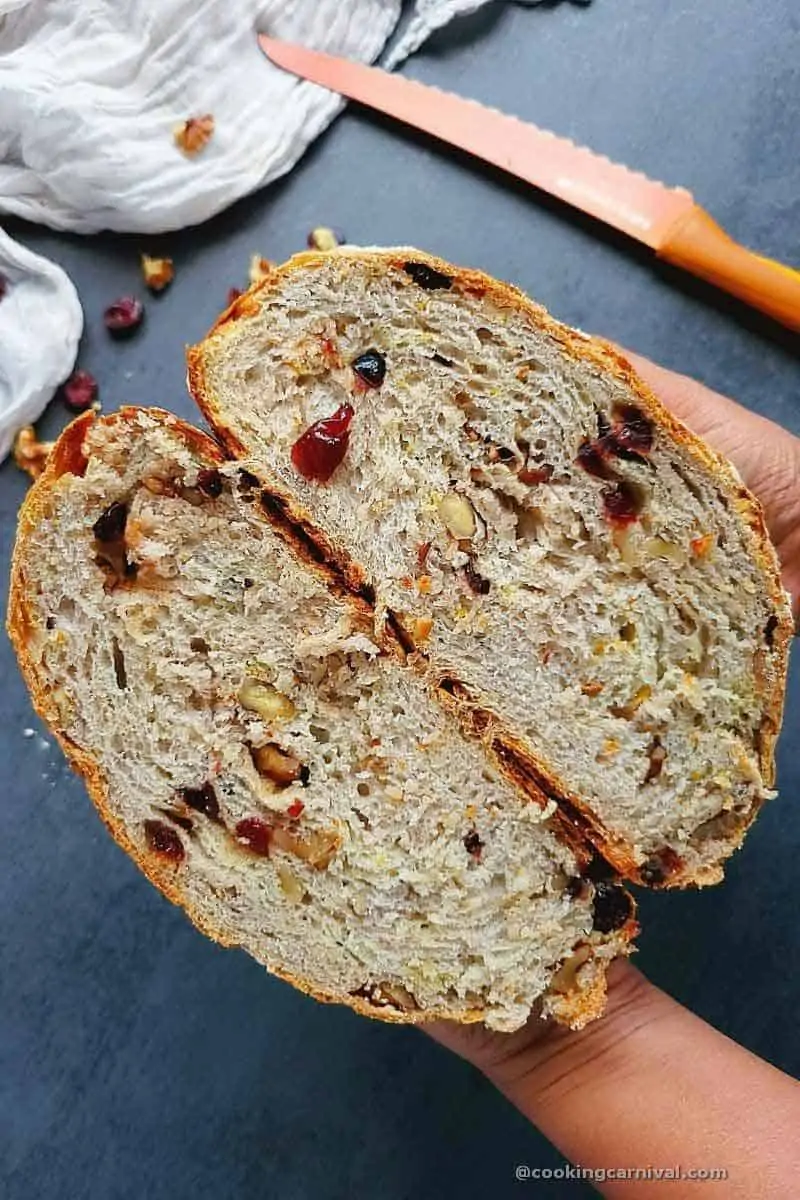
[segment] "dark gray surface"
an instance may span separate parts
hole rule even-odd
[[[43,746],[9,647],[0,644],[0,722],[6,778],[0,823],[0,1193],[12,1200],[176,1200],[227,1197],[473,1197],[522,1195],[535,1185],[514,1183],[515,1163],[556,1166],[561,1158],[473,1073],[415,1032],[383,1027],[305,999],[239,954],[212,946],[151,888],[110,840],[56,748]],[[515,281],[568,321],[595,330],[700,378],[800,432],[797,341],[568,212],[368,115],[349,111],[289,178],[202,228],[162,239],[72,238],[14,225],[13,232],[69,269],[85,305],[88,326],[80,362],[98,375],[107,409],[121,402],[159,403],[189,417],[181,345],[202,335],[222,305],[229,285],[242,283],[252,250],[278,259],[301,247],[308,229],[319,222],[342,225],[353,242],[417,244]],[[438,37],[405,71],[527,116],[664,179],[686,185],[740,240],[797,264],[800,197],[797,110],[800,97],[800,13],[795,0],[705,0],[701,3],[642,4],[639,0],[598,0],[591,6],[495,7]],[[800,1074],[800,985],[796,877],[800,848],[796,745],[800,676],[795,668],[780,758],[781,800],[766,810],[721,888],[698,894],[645,897],[640,962],[654,980],[738,1040],[794,1074]],[[149,303],[147,328],[127,346],[110,345],[97,317],[118,293],[138,289],[137,252],[162,247],[177,259],[177,282],[163,298]],[[24,478],[8,465],[0,471],[0,544],[4,575]],[[589,1195],[583,1184],[551,1184],[549,1197]],[[65,420],[55,404],[42,427],[53,433]]]

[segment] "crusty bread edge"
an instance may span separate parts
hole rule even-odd
[[[479,270],[459,268],[428,253],[406,247],[378,250],[342,247],[332,253],[356,262],[381,262],[389,268],[413,259],[449,276],[460,291],[486,297],[498,308],[511,308],[526,317],[537,331],[553,338],[568,356],[607,373],[629,389],[642,409],[712,474],[727,502],[736,510],[750,534],[751,550],[763,576],[766,592],[775,608],[779,622],[773,633],[774,654],[771,681],[764,681],[764,715],[759,746],[759,766],[767,788],[773,785],[775,772],[774,751],[783,716],[789,646],[795,630],[791,609],[781,582],[780,566],[766,527],[763,510],[757,498],[746,488],[732,464],[693,433],[666,408],[613,345],[557,322],[549,313],[514,286],[493,279]],[[225,341],[238,322],[259,314],[262,301],[283,278],[298,270],[324,266],[331,254],[311,251],[300,253],[272,271],[225,309],[201,344],[187,348],[187,384],[196,402],[217,436],[233,457],[248,457],[248,449],[230,427],[206,383],[206,359],[224,351]],[[652,887],[628,848],[599,827],[584,801],[519,742],[506,736],[503,743],[520,759],[521,774],[531,776],[576,814],[593,845],[628,879]],[[657,886],[668,887],[701,886],[719,881],[723,872],[717,860],[670,874]],[[270,480],[267,486],[278,497],[289,519],[311,532],[315,528],[310,514],[297,503],[295,498]],[[725,858],[737,849],[764,801],[755,801],[739,828],[727,837]],[[342,549],[333,547],[337,561],[344,564],[349,585],[362,594],[368,582]]]
[[[60,726],[61,716],[27,646],[33,627],[24,563],[30,535],[48,516],[53,486],[65,474],[83,475],[87,465],[83,442],[95,421],[134,423],[140,408],[127,407],[99,419],[93,411],[79,416],[62,432],[39,479],[33,484],[21,506],[12,560],[6,628],[37,714],[45,721],[59,743],[73,770],[84,779],[90,798],[114,840],[165,898],[183,910],[198,930],[223,947],[239,945],[199,915],[177,885],[175,869],[139,851],[110,807],[108,783],[95,758],[72,740]],[[486,1017],[483,1009],[465,1009],[456,1017],[449,1009],[403,1010],[374,1006],[364,997],[324,991],[308,980],[264,961],[262,965],[272,974],[320,1002],[347,1006],[362,1015],[389,1023],[418,1024],[436,1020],[455,1020],[462,1024],[478,1023]],[[588,982],[565,993],[545,993],[547,1011],[557,1022],[577,1029],[601,1015],[605,1007],[607,962],[592,957]],[[189,446],[218,464],[227,461],[219,445],[206,434],[163,410],[149,409],[145,412],[179,434]],[[604,946],[613,948],[615,956],[630,954],[639,928],[632,902],[632,914],[623,927],[604,939]]]

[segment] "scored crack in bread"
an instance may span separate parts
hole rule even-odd
[[[209,438],[165,413],[130,408],[100,420],[89,413],[67,429],[22,510],[12,573],[9,631],[37,709],[54,730],[116,840],[164,894],[184,907],[196,925],[223,944],[239,945],[274,972],[314,995],[387,1020],[413,1022],[442,1017],[513,1030],[525,1021],[533,1004],[576,1028],[603,1011],[606,965],[628,946],[637,929],[632,900],[620,885],[601,875],[546,796],[533,803],[488,762],[389,640],[381,653],[371,638],[371,613],[290,549],[261,511],[257,479],[223,456]]]
[[[731,466],[671,417],[613,348],[558,324],[517,290],[413,250],[344,250],[299,255],[232,304],[203,343],[189,350],[189,388],[229,452],[247,462],[273,494],[273,514],[300,527],[353,588],[375,601],[378,626],[386,612],[407,645],[423,653],[451,701],[496,757],[557,799],[564,813],[624,875],[658,887],[715,882],[774,783],[773,752],[782,712],[791,617],[761,510]]]

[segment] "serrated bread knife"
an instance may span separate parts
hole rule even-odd
[[[377,68],[319,53],[261,35],[258,42],[268,59],[285,70],[380,111],[462,149],[538,187],[649,246],[660,258],[697,275],[794,330],[800,331],[800,272],[749,251],[730,238],[685,189],[667,187],[557,135],[481,104]]]

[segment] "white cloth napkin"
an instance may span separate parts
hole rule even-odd
[[[18,429],[38,416],[50,400],[56,387],[72,370],[83,325],[83,313],[76,290],[64,270],[14,241],[0,229],[0,271],[7,281],[5,296],[0,301],[0,462],[7,456]]]
[[[291,169],[314,138],[328,125],[343,104],[337,96],[276,69],[260,54],[254,35],[257,30],[366,62],[377,58],[396,29],[402,0],[0,0],[0,211],[59,229],[89,233],[103,229],[144,233],[164,231],[199,223]],[[35,420],[74,362],[82,325],[74,289],[61,270],[22,249],[4,235],[0,240],[0,271],[11,284],[0,304],[0,461],[20,425]],[[414,0],[406,27],[387,59],[392,67],[417,48],[433,30],[460,14],[474,11],[488,0]],[[173,128],[190,116],[208,113],[216,119],[214,135],[200,154],[186,158],[174,144]]]

